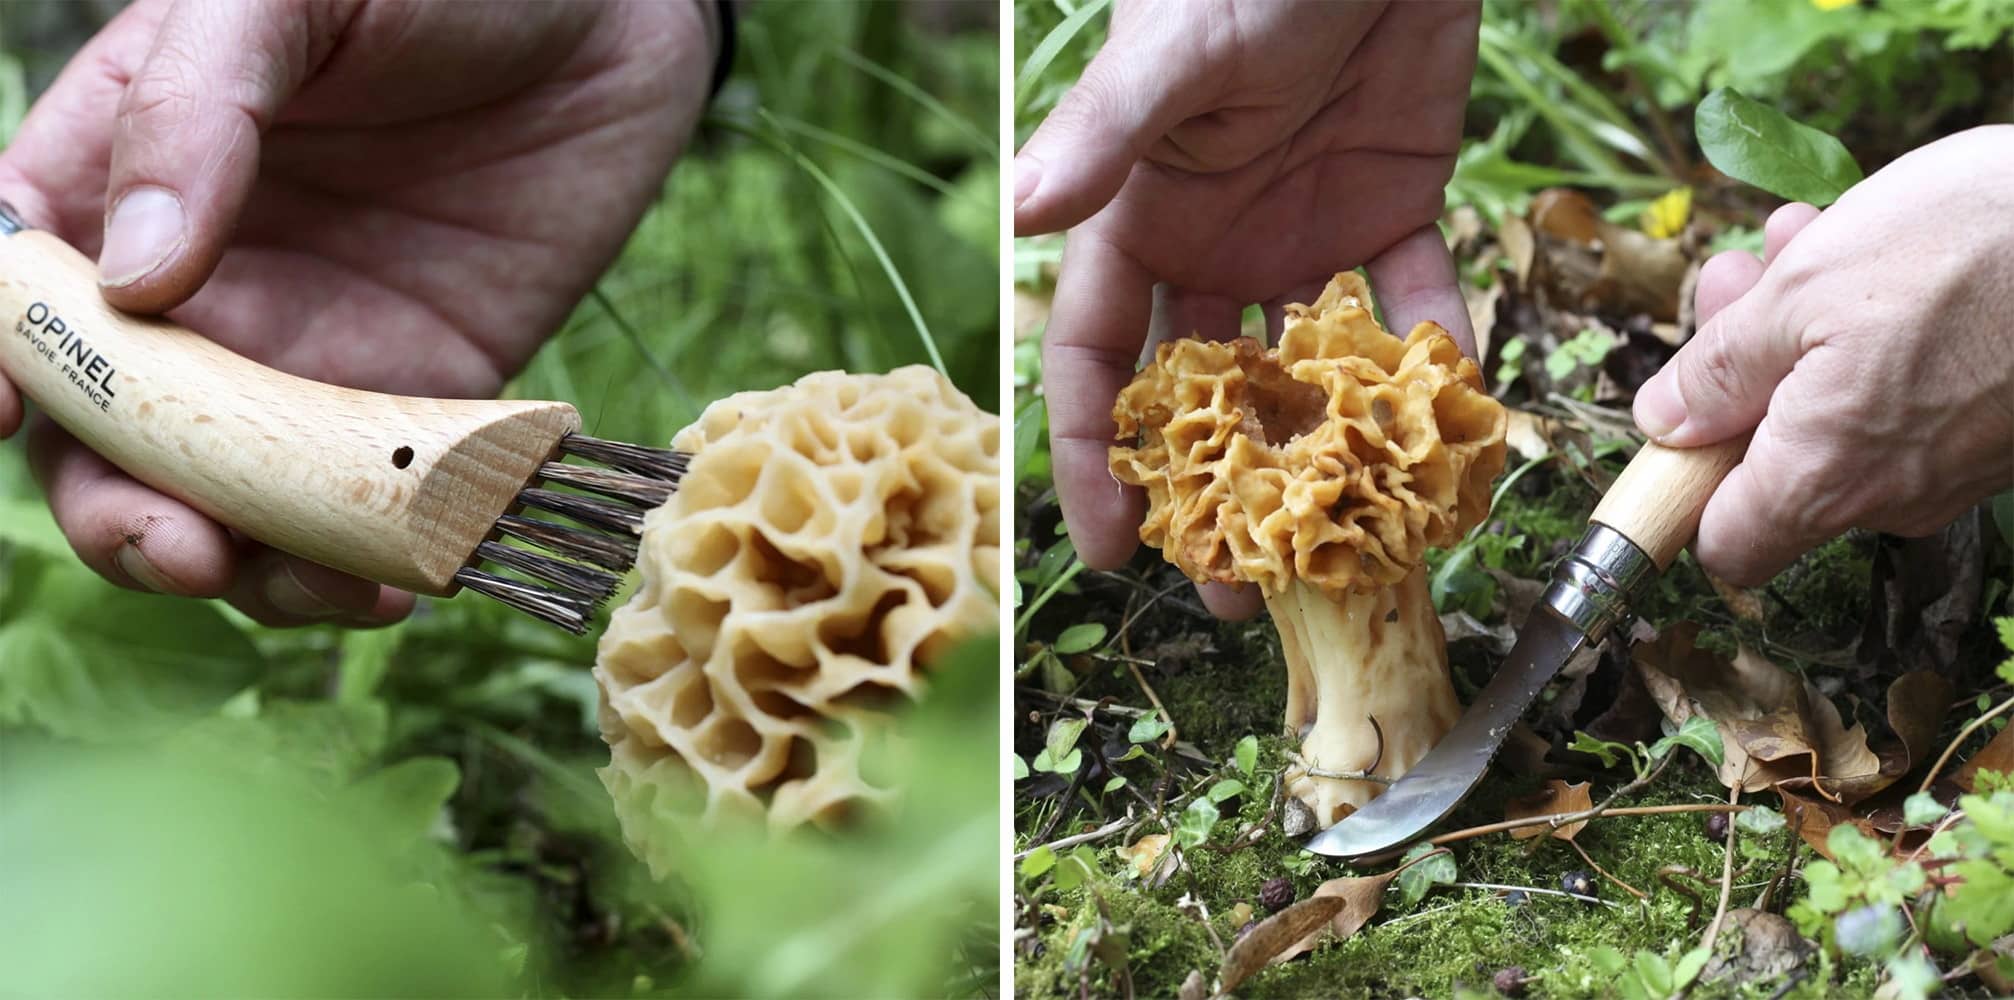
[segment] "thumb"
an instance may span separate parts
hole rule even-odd
[[[1655,442],[1673,448],[1697,447],[1722,441],[1754,429],[1766,414],[1771,396],[1799,359],[1801,348],[1796,333],[1780,320],[1775,296],[1767,284],[1750,291],[1718,311],[1636,395],[1633,414],[1639,427]]]
[[[310,44],[326,14],[295,3],[231,3],[191,0],[176,5],[164,18],[144,63],[125,88],[118,107],[107,187],[106,231],[99,262],[104,295],[114,306],[138,312],[163,312],[192,296],[213,271],[257,175],[260,137],[282,103],[298,88],[311,62],[326,53],[330,43]]]
[[[1173,52],[1167,44],[1136,37],[1108,43],[1015,156],[1014,228],[1017,235],[1033,235],[1071,228],[1100,211],[1118,192],[1137,161],[1164,135],[1190,113],[1201,78],[1198,59]]]

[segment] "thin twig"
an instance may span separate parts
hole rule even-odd
[[[1660,868],[1657,873],[1658,881],[1668,888],[1691,900],[1692,905],[1688,915],[1687,930],[1690,931],[1698,925],[1700,909],[1704,906],[1703,898],[1695,891],[1676,880],[1678,876],[1702,882],[1706,881],[1695,870],[1688,866],[1677,864],[1670,864]]]
[[[1990,720],[2014,708],[2014,698],[2008,698],[1989,712],[1975,719],[1961,730],[1953,739],[1926,774],[1919,788],[1919,792],[1928,792],[1940,771],[1967,739]]]
[[[1094,830],[1064,837],[1015,854],[1012,859],[1018,861],[1045,847],[1056,851],[1099,840],[1125,829],[1135,820],[1129,811],[1127,815]]]
[[[1129,658],[1126,662],[1130,673],[1169,728],[1160,741],[1163,750],[1172,749],[1178,737],[1178,728],[1171,715],[1165,707],[1154,690],[1145,679],[1138,666]]]
[[[1396,778],[1373,774],[1363,771],[1333,771],[1310,767],[1303,771],[1307,776],[1324,779],[1365,781],[1390,786],[1396,782]]]
[[[1711,951],[1725,918],[1731,892],[1736,841],[1738,825],[1731,821],[1727,823],[1724,848],[1725,853],[1719,898],[1715,914],[1702,940],[1701,946]],[[1729,806],[1737,805],[1742,788],[1738,782],[1730,792]]]
[[[1593,870],[1623,889],[1639,900],[1648,899],[1648,895],[1604,869],[1575,841],[1568,838],[1567,842]]]
[[[1468,888],[1498,891],[1512,891],[1565,897],[1588,903],[1598,903],[1614,908],[1622,908],[1622,904],[1595,896],[1584,895],[1546,888],[1489,883],[1465,882],[1450,883],[1454,888]]]
[[[1604,810],[1600,807],[1568,813],[1529,817],[1467,828],[1432,838],[1428,842],[1437,846],[1486,835],[1530,826],[1549,825],[1556,827],[1604,816],[1634,816],[1697,812],[1717,812],[1738,813],[1747,811],[1754,807],[1716,803],[1694,803],[1612,808]]]

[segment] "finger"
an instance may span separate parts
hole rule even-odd
[[[1740,586],[1757,586],[1767,581],[1803,553],[1837,533],[1788,515],[1799,508],[1797,499],[1786,502],[1784,484],[1792,478],[1787,474],[1802,457],[1786,448],[1772,426],[1766,424],[1757,430],[1743,459],[1717,487],[1703,511],[1693,551],[1701,566],[1713,575]]]
[[[1197,585],[1198,594],[1205,606],[1213,616],[1226,621],[1241,621],[1255,618],[1264,608],[1264,602],[1257,586],[1248,584],[1234,586],[1217,583],[1205,583]]]
[[[1376,298],[1385,315],[1388,329],[1403,338],[1420,322],[1434,322],[1447,330],[1464,353],[1473,359],[1478,351],[1472,322],[1460,292],[1454,258],[1436,225],[1425,225],[1367,262],[1366,271]]]
[[[1797,202],[1784,205],[1775,210],[1765,223],[1765,245],[1764,262],[1773,261],[1794,236],[1821,214],[1819,209],[1809,204]]]
[[[1110,412],[1118,393],[1132,378],[1149,323],[1153,281],[1140,264],[1090,230],[1078,230],[1069,237],[1043,345],[1044,394],[1048,411],[1053,476],[1066,523],[1083,563],[1097,570],[1123,565],[1137,547],[1144,502],[1140,489],[1121,485],[1109,471],[1107,454],[1118,433]]]
[[[107,579],[122,586],[151,592],[196,597],[217,597],[228,592],[236,572],[235,545],[225,529],[198,512],[135,481],[80,444],[61,428],[43,419],[29,434],[29,457],[33,473],[42,486],[55,520],[82,561]]]
[[[1136,162],[1196,104],[1204,75],[1197,59],[1173,50],[1179,40],[1145,24],[1138,32],[1115,34],[1015,156],[1015,233],[1023,236],[1068,229],[1095,214],[1118,193]]]
[[[257,174],[260,135],[312,66],[327,54],[341,23],[339,12],[287,3],[233,3],[201,0],[179,4],[164,18],[146,60],[125,89],[119,104],[106,189],[106,232],[98,263],[107,300],[122,308],[142,312],[163,312],[192,296],[216,266]]]
[[[291,627],[332,623],[363,627],[387,625],[404,618],[411,610],[415,599],[409,594],[271,549],[263,549],[245,561],[244,567],[227,596],[230,603],[259,623],[271,627]]]
[[[1731,250],[1715,255],[1702,265],[1695,289],[1695,315],[1700,324],[1706,323],[1755,285],[1764,272],[1764,262],[1746,251]]]
[[[1801,349],[1795,332],[1777,318],[1777,304],[1767,288],[1757,288],[1724,305],[1672,359],[1638,391],[1633,407],[1638,426],[1653,440],[1668,447],[1695,447],[1722,441],[1752,429],[1762,420],[1774,391],[1796,362]]]
[[[19,394],[4,375],[0,375],[0,440],[5,440],[13,436],[20,428],[24,417],[24,413]]]
[[[1232,340],[1239,336],[1243,310],[1240,304],[1226,296],[1188,291],[1165,284],[1155,285],[1148,339],[1143,346],[1141,362],[1149,361],[1159,343],[1172,338],[1183,337],[1220,342]]]

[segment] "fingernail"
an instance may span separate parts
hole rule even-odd
[[[173,192],[154,186],[141,186],[133,189],[120,198],[110,216],[99,261],[101,285],[116,287],[129,284],[153,272],[185,243],[185,222],[182,204]]]
[[[1040,161],[1030,156],[1023,155],[1015,159],[1013,166],[1015,175],[1014,206],[1017,211],[1039,185],[1042,168]]]
[[[1662,442],[1684,423],[1687,415],[1683,401],[1677,389],[1675,379],[1661,371],[1639,389],[1633,405],[1633,414],[1639,427],[1652,439]]]
[[[313,619],[332,618],[346,613],[317,595],[299,579],[291,565],[283,562],[278,571],[269,577],[264,588],[266,599],[277,610],[290,615]]]
[[[114,560],[120,571],[136,584],[148,591],[159,594],[175,594],[176,590],[164,575],[154,568],[135,544],[125,542],[115,551]]]

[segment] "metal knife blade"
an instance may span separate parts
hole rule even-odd
[[[1427,755],[1379,797],[1315,837],[1305,846],[1317,853],[1363,861],[1395,852],[1443,817],[1475,786],[1509,731],[1553,675],[1590,638],[1599,639],[1626,617],[1631,603],[1692,538],[1711,493],[1746,453],[1748,434],[1712,445],[1683,450],[1645,444],[1598,503],[1586,533],[1558,566],[1542,601],[1533,609],[1505,663],[1458,722]]]
[[[1398,782],[1360,809],[1311,839],[1305,848],[1316,853],[1354,860],[1367,860],[1404,846],[1454,808],[1479,780],[1504,739],[1549,680],[1586,641],[1586,636],[1545,604],[1535,606],[1505,662],[1450,731]]]

